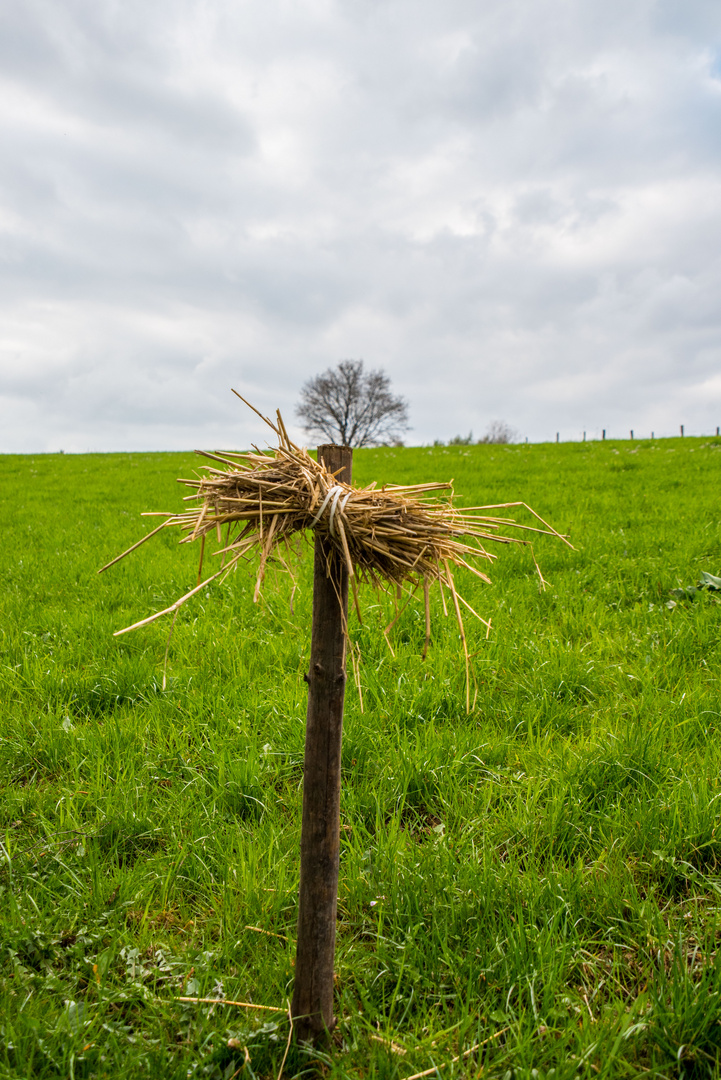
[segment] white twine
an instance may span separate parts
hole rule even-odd
[[[341,486],[335,485],[330,487],[320,507],[311,523],[311,527],[315,526],[322,516],[328,504],[332,501],[330,512],[329,525],[331,536],[335,537],[334,519],[344,489]],[[343,514],[347,502],[352,492],[348,491],[340,503],[340,510]]]
[[[330,533],[335,538],[334,519],[338,507],[339,499],[342,492],[342,488],[337,488],[334,497],[330,515],[329,523]],[[340,510],[341,514],[344,512],[345,506],[350,496],[351,492],[348,492],[343,499],[340,505]]]

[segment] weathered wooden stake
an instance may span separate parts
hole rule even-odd
[[[344,562],[318,534],[315,538],[313,611],[310,667],[306,679],[309,687],[304,768],[299,903],[294,991],[291,1008],[296,1039],[318,1041],[333,1029],[333,985],[339,863],[341,747],[346,667],[345,663],[348,592],[348,573]],[[351,483],[352,451],[348,447],[332,445],[318,446],[318,458],[340,481]]]

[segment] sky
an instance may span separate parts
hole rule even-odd
[[[267,415],[279,407],[293,436],[306,443],[294,413],[302,383],[344,358],[384,370],[409,407],[411,446],[484,431],[500,419],[529,441],[630,436],[714,433],[721,420],[721,4],[712,0],[204,0],[0,0],[0,452],[162,450],[245,447],[269,434],[231,392],[233,386]]]

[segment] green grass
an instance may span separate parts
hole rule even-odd
[[[551,587],[541,594],[529,552],[500,549],[490,588],[461,576],[462,593],[493,625],[491,636],[468,620],[476,705],[468,716],[458,630],[434,599],[434,647],[422,664],[423,613],[410,608],[393,633],[394,659],[382,639],[383,605],[372,592],[364,595],[365,626],[351,629],[362,653],[363,715],[351,682],[346,703],[337,971],[338,1040],[318,1059],[291,1049],[285,1074],[398,1080],[438,1064],[444,1077],[709,1077],[721,1075],[721,693],[721,609],[713,592],[668,608],[670,590],[721,570],[721,440],[359,451],[353,464],[356,483],[454,478],[457,495],[466,504],[524,500],[573,539],[576,551],[541,537],[534,550]],[[188,454],[0,457],[0,1077],[275,1077],[285,1050],[288,1026],[284,1015],[178,1003],[179,994],[226,997],[284,1007],[292,989],[312,561],[303,547],[293,613],[287,577],[270,575],[260,604],[252,605],[252,566],[189,603],[177,619],[162,690],[167,620],[115,640],[112,632],[165,606],[195,583],[197,553],[166,533],[99,578],[94,571],[145,531],[142,509],[176,510],[182,493],[173,479],[197,466]],[[486,1044],[456,1065],[450,1060],[479,1041]]]

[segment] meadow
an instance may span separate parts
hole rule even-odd
[[[362,450],[353,455],[356,484],[452,479],[464,505],[523,499],[573,541],[574,550],[540,536],[533,549],[550,587],[542,591],[528,550],[498,549],[490,587],[459,574],[461,592],[493,628],[466,620],[473,669],[472,710],[466,714],[464,668],[457,626],[433,599],[433,644],[423,663],[423,605],[409,607],[391,634],[392,654],[381,633],[393,605],[367,589],[361,596],[364,624],[350,623],[359,650],[364,712],[352,679],[346,697],[336,992],[337,1029],[332,1044],[315,1055],[291,1046],[284,1075],[401,1080],[421,1072],[444,1078],[721,1077],[721,644],[721,592],[672,593],[721,572],[721,439]],[[167,531],[98,578],[97,569],[149,530],[142,510],[178,510],[183,491],[174,481],[201,464],[191,454],[0,456],[0,1077],[277,1078],[290,1030],[286,1013],[178,1001],[180,996],[222,998],[285,1009],[292,990],[312,568],[309,545],[299,545],[294,602],[287,574],[269,573],[261,601],[253,605],[254,567],[249,565],[182,608],[165,659],[168,619],[115,639],[113,632],[166,606],[195,584],[198,552]]]

